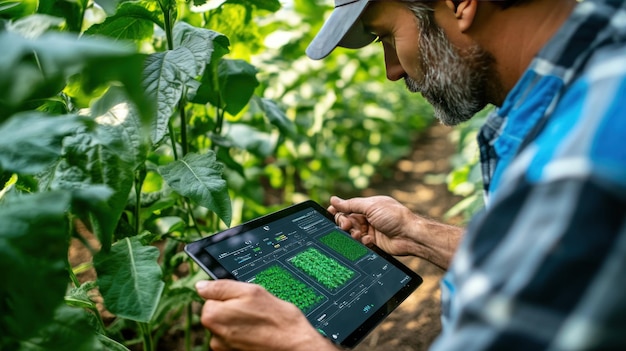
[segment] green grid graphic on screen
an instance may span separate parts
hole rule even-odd
[[[335,290],[345,285],[356,273],[344,266],[336,260],[322,253],[318,249],[310,248],[293,257],[290,262],[296,267],[311,277],[330,290]]]
[[[349,260],[354,262],[355,261],[367,254],[368,250],[357,242],[338,231],[333,231],[320,239],[320,241],[329,247]]]
[[[312,289],[299,280],[284,268],[274,265],[260,272],[254,279],[254,283],[262,286],[275,296],[281,299],[292,303],[305,313],[318,303],[324,299],[323,295],[318,294]]]

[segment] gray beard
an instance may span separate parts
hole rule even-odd
[[[423,77],[418,80],[409,77],[405,77],[405,83],[410,92],[421,92],[422,96],[433,106],[435,117],[445,125],[457,125],[468,120],[487,105],[487,89],[493,78],[490,74],[494,60],[492,56],[477,45],[460,53],[449,41],[441,28],[432,25],[421,29],[421,34],[419,39],[420,49],[419,55],[422,66]]]

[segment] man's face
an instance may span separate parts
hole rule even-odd
[[[477,45],[466,40],[454,45],[442,29],[434,23],[431,9],[419,3],[413,5],[413,12],[406,5],[398,2],[381,1],[371,3],[362,16],[365,26],[378,36],[383,45],[388,79],[393,80],[404,78],[408,89],[413,92],[419,92],[433,105],[436,117],[445,125],[455,125],[469,119],[487,104],[487,91],[494,78],[492,74],[493,58]]]

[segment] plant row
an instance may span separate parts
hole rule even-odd
[[[351,238],[342,233],[337,231],[333,231],[320,239],[321,242],[343,256],[351,261],[355,261],[367,254],[368,250],[363,245]]]
[[[254,283],[262,286],[272,294],[281,299],[292,303],[305,313],[306,313],[313,307],[320,302],[324,300],[324,296],[316,293],[315,291],[296,278],[289,272],[280,266],[274,265],[262,271],[256,275],[253,281]]]
[[[355,274],[355,272],[344,266],[336,260],[325,255],[318,250],[313,248],[309,248],[295,256],[290,261],[294,266],[314,279],[324,286],[332,291],[344,286]]]

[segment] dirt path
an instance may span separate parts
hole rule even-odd
[[[362,192],[361,196],[390,195],[414,211],[435,219],[441,219],[446,211],[461,199],[448,192],[444,177],[450,170],[449,158],[454,151],[454,146],[448,138],[449,128],[438,124],[430,128],[416,141],[414,150],[410,156],[399,161],[396,166],[394,180],[373,180],[371,187]],[[417,258],[401,257],[399,259],[423,277],[424,283],[363,341],[353,350],[358,351],[391,350],[398,351],[419,351],[426,350],[439,333],[441,328],[440,319],[439,281],[444,272],[436,266]],[[458,224],[459,219],[451,219],[449,223]]]

